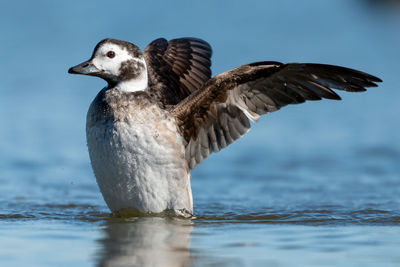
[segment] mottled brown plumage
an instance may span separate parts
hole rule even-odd
[[[186,158],[191,169],[193,168],[211,153],[216,152],[232,143],[247,132],[250,127],[249,119],[257,121],[260,115],[275,111],[286,105],[302,103],[308,100],[319,100],[323,98],[340,100],[340,97],[330,88],[353,92],[366,91],[365,87],[376,87],[375,82],[380,82],[380,78],[355,70],[332,65],[301,63],[257,62],[239,67],[216,76],[208,81],[202,88],[196,91],[171,109],[171,114],[175,117],[187,143],[186,150]]]

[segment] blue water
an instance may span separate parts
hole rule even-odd
[[[0,144],[0,266],[315,266],[400,266],[400,226],[400,108],[398,102],[400,95],[400,5],[398,1],[348,0],[322,1],[282,1],[197,1],[152,1],[137,3],[130,1],[16,1],[3,3],[0,12],[1,51]],[[216,74],[251,61],[272,60],[287,62],[317,62],[341,65],[362,70],[382,78],[385,83],[362,94],[340,93],[344,101],[322,101],[287,107],[278,112],[264,116],[245,137],[223,151],[210,157],[194,170],[192,181],[196,219],[188,220],[161,218],[115,218],[110,215],[95,182],[88,158],[84,132],[86,111],[91,101],[104,84],[100,79],[67,75],[68,68],[88,58],[97,42],[106,36],[131,41],[142,47],[157,37],[173,38],[194,35],[207,40],[214,50],[212,71]]]

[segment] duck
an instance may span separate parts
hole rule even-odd
[[[236,141],[250,130],[251,122],[257,122],[261,116],[278,110],[285,106],[323,99],[340,100],[340,96],[332,89],[350,92],[363,92],[383,81],[377,77],[354,69],[320,63],[284,63],[273,61],[261,61],[243,65],[212,77],[211,72],[212,47],[205,41],[197,38],[187,37],[168,40],[161,38],[152,41],[142,52],[139,47],[130,42],[109,38],[100,41],[95,47],[90,59],[69,69],[69,73],[99,77],[107,82],[106,86],[99,92],[90,105],[86,120],[87,145],[91,164],[98,186],[109,209],[116,214],[163,214],[186,217],[194,216],[190,171],[213,153],[218,152]]]

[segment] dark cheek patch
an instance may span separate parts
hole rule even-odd
[[[132,79],[138,77],[144,69],[144,64],[135,60],[127,60],[129,61],[122,62],[119,71],[120,69],[120,75],[123,80]]]

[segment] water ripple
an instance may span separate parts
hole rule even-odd
[[[384,210],[366,209],[341,211],[325,209],[314,210],[306,209],[304,210],[298,210],[269,213],[261,212],[254,212],[247,214],[240,214],[229,212],[215,216],[209,214],[205,216],[198,216],[195,222],[201,224],[220,223],[248,223],[283,224],[317,225],[400,225],[400,214]]]

